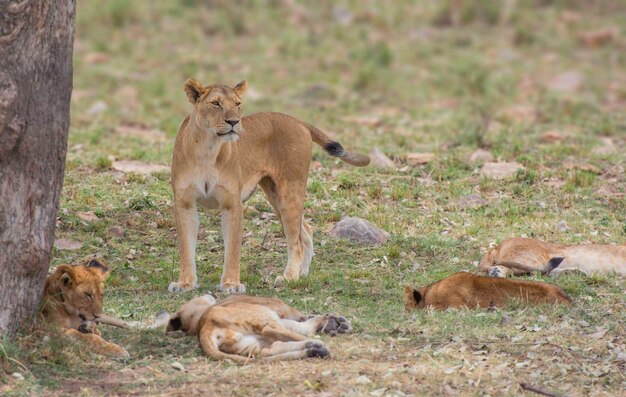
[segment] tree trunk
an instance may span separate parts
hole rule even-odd
[[[0,0],[0,333],[11,334],[31,320],[38,308],[51,257],[56,219],[63,179],[69,124],[70,101],[72,86],[72,58],[75,24],[75,0]]]

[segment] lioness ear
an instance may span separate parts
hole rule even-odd
[[[233,89],[239,97],[243,97],[243,95],[246,91],[248,87],[246,80],[243,80],[241,81],[233,87]]]
[[[87,267],[94,268],[98,269],[101,273],[101,278],[106,279],[107,278],[110,272],[109,268],[108,268],[103,260],[99,259],[93,259],[88,262]]]
[[[197,103],[200,98],[205,90],[200,82],[194,79],[189,79],[185,82],[184,89],[188,98],[189,102],[193,104]]]
[[[413,290],[413,299],[414,299],[416,306],[421,301],[422,297],[420,293],[416,290]]]
[[[60,274],[60,279],[62,282],[64,286],[68,286],[72,284],[75,280],[76,275],[75,270],[72,266],[68,265],[61,265],[56,269],[56,273]]]

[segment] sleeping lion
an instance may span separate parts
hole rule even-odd
[[[315,332],[333,335],[352,332],[351,323],[343,317],[332,315],[306,315],[291,307],[280,299],[248,296],[233,296],[219,302],[209,295],[204,295],[193,299],[184,304],[168,321],[166,332],[182,331],[190,335],[197,335],[202,349],[206,355],[217,360],[227,359],[242,364],[258,359],[266,361],[299,359],[311,357],[325,358],[330,355],[328,348],[324,343],[311,338]]]
[[[615,272],[626,276],[626,244],[619,245],[597,244],[563,245],[544,242],[538,239],[524,238],[511,238],[488,250],[481,260],[479,266],[482,271],[494,277],[506,277],[510,275],[519,275],[539,271],[545,274],[558,274],[563,272],[576,271],[588,274],[596,272],[605,273]]]

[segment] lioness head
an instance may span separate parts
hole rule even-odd
[[[70,265],[62,265],[57,268],[55,274],[58,283],[58,287],[61,291],[63,299],[63,304],[67,313],[71,315],[76,315],[83,321],[87,320],[91,321],[102,315],[102,304],[104,285],[104,281],[108,276],[109,270],[102,260],[92,259],[85,265],[72,266]]]
[[[190,335],[194,335],[198,333],[198,327],[200,320],[205,312],[212,306],[215,305],[216,301],[214,297],[210,295],[204,295],[192,299],[181,306],[177,312],[171,317],[166,328],[166,332],[182,331]]]
[[[239,138],[240,134],[244,132],[241,121],[242,115],[242,101],[243,95],[247,88],[247,84],[245,80],[240,82],[232,88],[224,85],[214,85],[204,86],[195,79],[190,79],[186,81],[184,88],[189,101],[195,106],[195,114],[194,121],[200,129],[210,134],[214,134],[222,141],[235,141]]]

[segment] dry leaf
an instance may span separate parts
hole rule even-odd
[[[78,217],[83,220],[89,222],[95,221],[99,219],[97,215],[96,215],[92,212],[78,212],[76,213],[77,217]]]
[[[597,47],[605,45],[609,43],[615,39],[618,35],[618,29],[614,27],[599,30],[591,31],[584,32],[578,35],[578,38],[581,43],[582,44],[587,47]]]
[[[414,166],[426,164],[430,162],[435,159],[435,154],[431,153],[409,153],[407,156],[407,163]]]
[[[112,168],[115,170],[120,171],[125,173],[150,174],[158,172],[169,172],[171,167],[163,165],[146,163],[141,161],[128,160],[130,161],[121,160],[123,161],[114,161],[112,164]]]
[[[557,130],[551,130],[543,133],[540,138],[542,142],[547,143],[559,143],[565,141],[567,138],[565,134]]]

